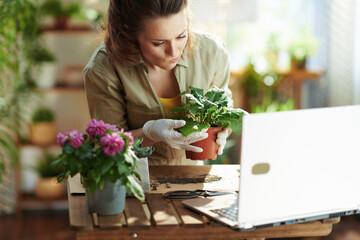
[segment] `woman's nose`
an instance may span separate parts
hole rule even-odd
[[[167,49],[167,53],[166,51],[167,55],[168,55],[172,57],[177,57],[178,53],[177,55],[177,50],[175,42],[171,41],[169,41],[168,47]]]

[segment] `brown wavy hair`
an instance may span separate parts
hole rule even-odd
[[[165,17],[179,12],[188,6],[188,0],[110,0],[110,4],[108,10],[108,19],[107,28],[105,32],[105,44],[108,55],[108,60],[111,62],[116,62],[123,66],[127,67],[135,65],[139,61],[141,54],[137,38],[139,33],[144,30],[145,22],[148,18],[153,19],[160,17]],[[188,19],[188,36],[187,45],[189,49],[188,53],[190,53],[193,38],[189,28],[189,16]]]

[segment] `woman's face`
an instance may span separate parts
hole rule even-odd
[[[187,35],[187,19],[186,10],[184,9],[178,13],[167,17],[162,17],[154,19],[148,19],[145,23],[145,29],[139,35],[137,39],[139,43],[141,52],[148,67],[154,68],[158,67],[165,70],[170,70],[174,68],[178,60],[181,56],[186,44],[188,36]]]

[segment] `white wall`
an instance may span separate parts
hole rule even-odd
[[[85,66],[90,58],[93,52],[101,41],[97,33],[92,31],[47,31],[44,36],[46,44],[49,50],[54,53],[57,60],[56,64],[57,64],[56,78],[58,84],[63,79],[64,75],[63,71],[66,65]]]

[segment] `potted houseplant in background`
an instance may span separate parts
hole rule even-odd
[[[64,196],[65,191],[64,183],[57,183],[57,177],[62,171],[61,167],[50,166],[51,163],[55,161],[56,155],[52,153],[48,152],[44,152],[43,158],[38,161],[34,168],[37,173],[39,174],[39,178],[36,183],[35,188],[35,196],[39,198],[46,199],[56,199]]]
[[[31,55],[35,65],[33,69],[35,70],[34,76],[34,80],[36,87],[44,89],[50,88],[54,86],[56,81],[56,72],[57,68],[56,63],[56,59],[53,53],[39,43],[36,43],[32,48]]]
[[[289,40],[288,47],[287,45],[287,50],[290,56],[291,64],[291,68],[292,70],[301,69],[305,69],[306,65],[307,58],[314,55],[317,51],[318,46],[318,42],[316,38],[312,35],[310,31],[303,31],[293,38]]]
[[[288,97],[286,94],[280,91],[279,85],[283,79],[283,75],[272,71],[269,71],[264,73],[260,73],[255,70],[255,64],[249,63],[244,70],[242,74],[239,78],[240,85],[244,88],[245,92],[245,109],[251,111],[252,113],[267,112],[282,111],[291,110],[295,109],[295,104],[293,99]]]
[[[124,132],[123,129],[119,130],[113,125],[105,123],[101,120],[92,119],[87,125],[86,134],[81,133],[76,130],[72,130],[66,133],[59,133],[57,137],[58,142],[62,148],[62,152],[52,166],[60,166],[64,169],[58,176],[58,181],[61,182],[69,176],[73,176],[80,173],[83,186],[85,188],[89,212],[95,212],[100,215],[113,215],[121,213],[124,209],[126,193],[133,193],[139,200],[144,200],[145,196],[141,187],[135,179],[140,177],[136,170],[139,161],[134,149],[134,140],[130,132]],[[148,154],[152,153],[151,147],[146,147],[142,153]],[[142,149],[140,145],[137,146],[138,151]]]
[[[57,29],[62,30],[70,28],[70,22],[71,18],[79,16],[82,8],[82,6],[80,2],[65,2],[61,0],[45,0],[41,6],[41,11],[43,12],[44,16],[49,16],[53,18],[54,18],[54,27]]]
[[[30,139],[31,143],[42,145],[50,144],[55,142],[56,136],[56,132],[55,119],[54,112],[49,108],[45,106],[41,106],[41,107],[36,108],[32,115],[30,127]]]
[[[236,134],[241,134],[242,123],[241,121],[246,111],[240,109],[236,109],[229,107],[233,101],[226,96],[224,96],[225,91],[214,86],[204,94],[203,89],[192,87],[190,87],[191,93],[184,91],[180,95],[185,96],[187,101],[183,106],[174,108],[169,114],[173,114],[177,115],[176,119],[182,119],[186,121],[186,125],[179,129],[178,129],[185,137],[192,133],[206,129],[209,136],[205,139],[192,144],[202,148],[203,152],[199,153],[188,151],[186,151],[186,157],[195,160],[203,160],[210,159],[215,160],[217,156],[218,145],[216,144],[217,133],[223,130],[223,128],[228,127]]]

